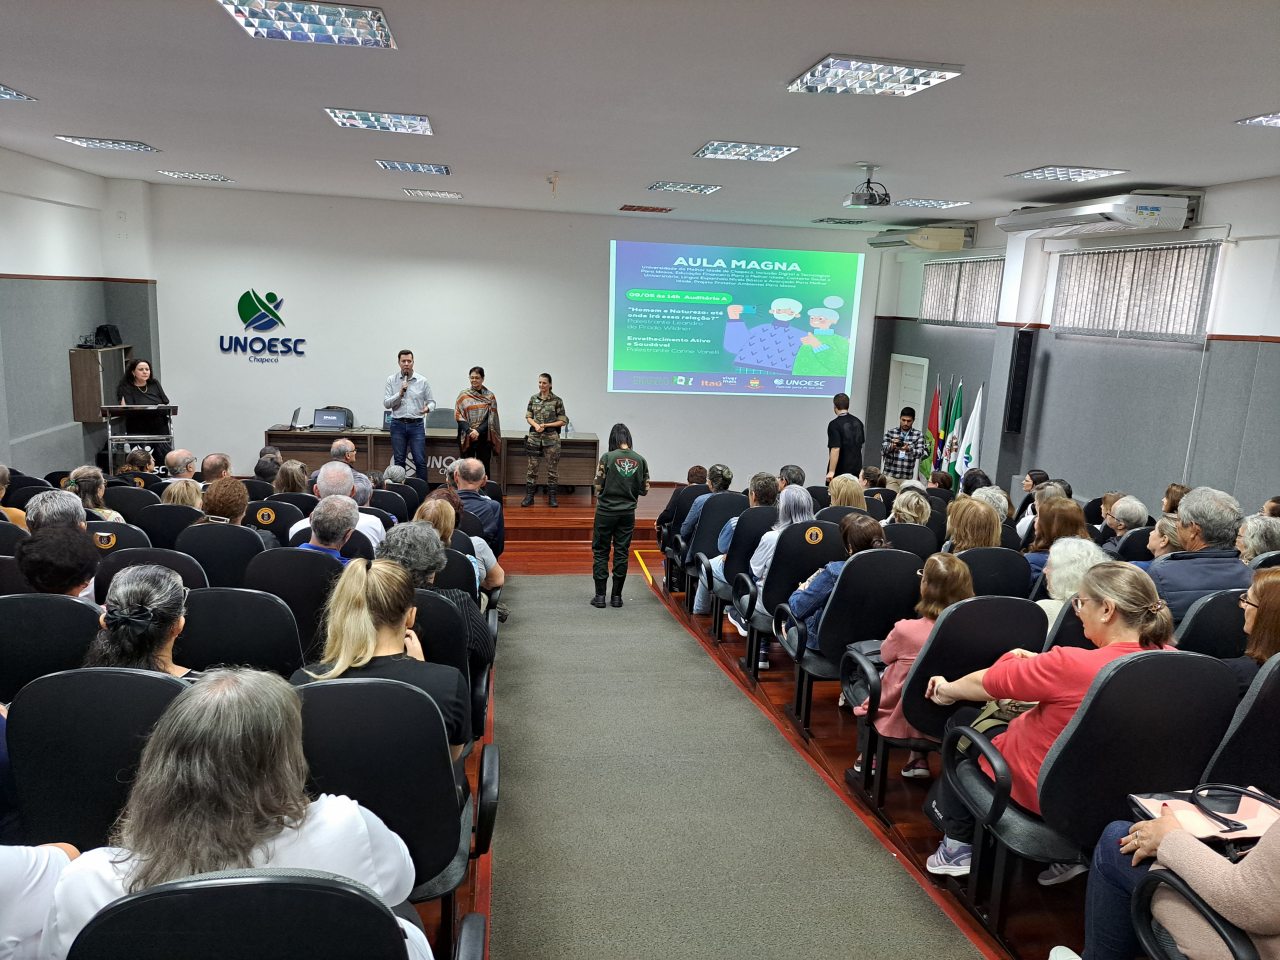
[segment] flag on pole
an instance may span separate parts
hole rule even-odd
[[[947,432],[945,457],[947,470],[955,481],[959,480],[958,465],[960,442],[963,426],[962,416],[963,412],[963,379],[958,385],[950,413],[950,422]]]
[[[958,473],[962,476],[968,469],[979,466],[979,455],[981,443],[983,392],[984,387],[980,387],[959,445]]]
[[[954,398],[954,376],[949,381],[948,393],[945,405],[941,406],[941,417],[939,423],[937,443],[934,455],[933,470],[943,470],[947,468],[946,451],[946,442],[948,430],[951,420],[951,414]]]
[[[926,456],[920,461],[920,478],[927,483],[934,468],[935,457],[939,446],[940,420],[940,376],[936,383],[924,431],[924,436],[927,452]]]

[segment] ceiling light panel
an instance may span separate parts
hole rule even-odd
[[[194,181],[200,181],[226,183],[234,183],[234,180],[219,174],[202,172],[157,170],[157,173],[174,179]]]
[[[410,115],[395,113],[386,113],[340,108],[325,108],[325,111],[336,124],[342,127],[391,132],[425,135],[432,135],[433,131],[428,117],[421,115]]]
[[[138,141],[126,140],[117,140],[74,136],[60,135],[55,138],[84,148],[142,152],[160,152],[159,149]]]
[[[1129,171],[1112,169],[1067,166],[1048,165],[1007,175],[1007,177],[1041,181],[1084,182],[1122,174]]]
[[[833,217],[816,218],[810,222],[817,224],[839,225],[848,226],[865,224],[872,221],[857,219],[852,219]]]
[[[959,76],[963,69],[961,65],[907,61],[894,62],[877,58],[853,55],[831,54],[812,66],[788,85],[788,91],[807,93],[844,93],[906,97]]]
[[[633,204],[625,204],[619,207],[619,211],[628,212],[663,213],[671,213],[675,208],[667,207],[641,205]]]
[[[1244,125],[1263,126],[1275,128],[1280,128],[1280,112],[1277,112],[1248,118],[1237,121],[1238,124]]]
[[[798,147],[792,146],[716,141],[709,141],[692,156],[699,158],[737,160],[748,160],[766,162],[775,162],[797,151]]]
[[[448,165],[401,161],[376,160],[375,163],[382,169],[387,171],[440,175],[449,176],[451,171]]]
[[[704,195],[713,193],[721,189],[721,185],[659,181],[646,188],[652,191],[663,191]]]
[[[962,201],[912,198],[894,201],[893,206],[944,209],[968,205],[971,201]]]
[[[411,188],[404,188],[403,193],[410,198],[433,199],[460,200],[464,198],[462,193],[451,191]]]
[[[0,83],[0,100],[34,101],[37,99]]]
[[[251,37],[311,43],[388,48],[396,47],[382,9],[369,7],[297,2],[290,0],[255,0],[245,3],[217,0],[232,17]]]

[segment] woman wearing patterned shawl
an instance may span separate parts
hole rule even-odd
[[[494,447],[501,441],[496,397],[484,384],[484,368],[474,365],[469,371],[470,387],[459,394],[455,403],[454,413],[458,426],[458,435],[460,454],[478,459],[484,465],[486,473],[490,473],[490,461]]]

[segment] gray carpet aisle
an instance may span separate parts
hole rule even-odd
[[[973,958],[979,954],[760,713],[670,618],[639,576],[630,581],[623,609],[590,607],[588,577],[519,577],[504,592],[514,612],[500,634],[495,739],[502,751],[501,801],[494,844],[491,943],[492,960],[638,960],[642,958],[920,958]]]

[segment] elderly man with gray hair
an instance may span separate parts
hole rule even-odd
[[[322,500],[331,496],[341,496],[348,497],[358,506],[359,502],[356,475],[348,465],[340,461],[329,461],[317,471],[316,479],[312,489],[313,495]],[[355,528],[368,538],[372,546],[376,548],[382,541],[386,532],[381,522],[376,516],[358,512]],[[307,528],[311,524],[307,517],[290,527],[289,533],[290,539],[300,530]],[[368,502],[368,490],[364,502]]]
[[[356,529],[356,524],[360,515],[354,500],[344,495],[333,495],[323,498],[313,510],[309,518],[310,540],[298,547],[330,555],[344,565],[350,560],[340,552]]]
[[[1239,558],[1235,548],[1235,539],[1242,521],[1242,512],[1237,499],[1222,491],[1204,486],[1194,488],[1181,499],[1177,511],[1177,533],[1184,549],[1155,559],[1147,567],[1160,595],[1168,604],[1175,622],[1180,621],[1194,601],[1207,594],[1226,589],[1248,589],[1253,573]]]
[[[1113,536],[1102,544],[1102,549],[1113,557],[1119,558],[1119,543],[1128,532],[1145,526],[1147,522],[1148,512],[1144,503],[1129,494],[1115,501],[1108,513],[1104,515],[1104,524],[1113,532]]]

